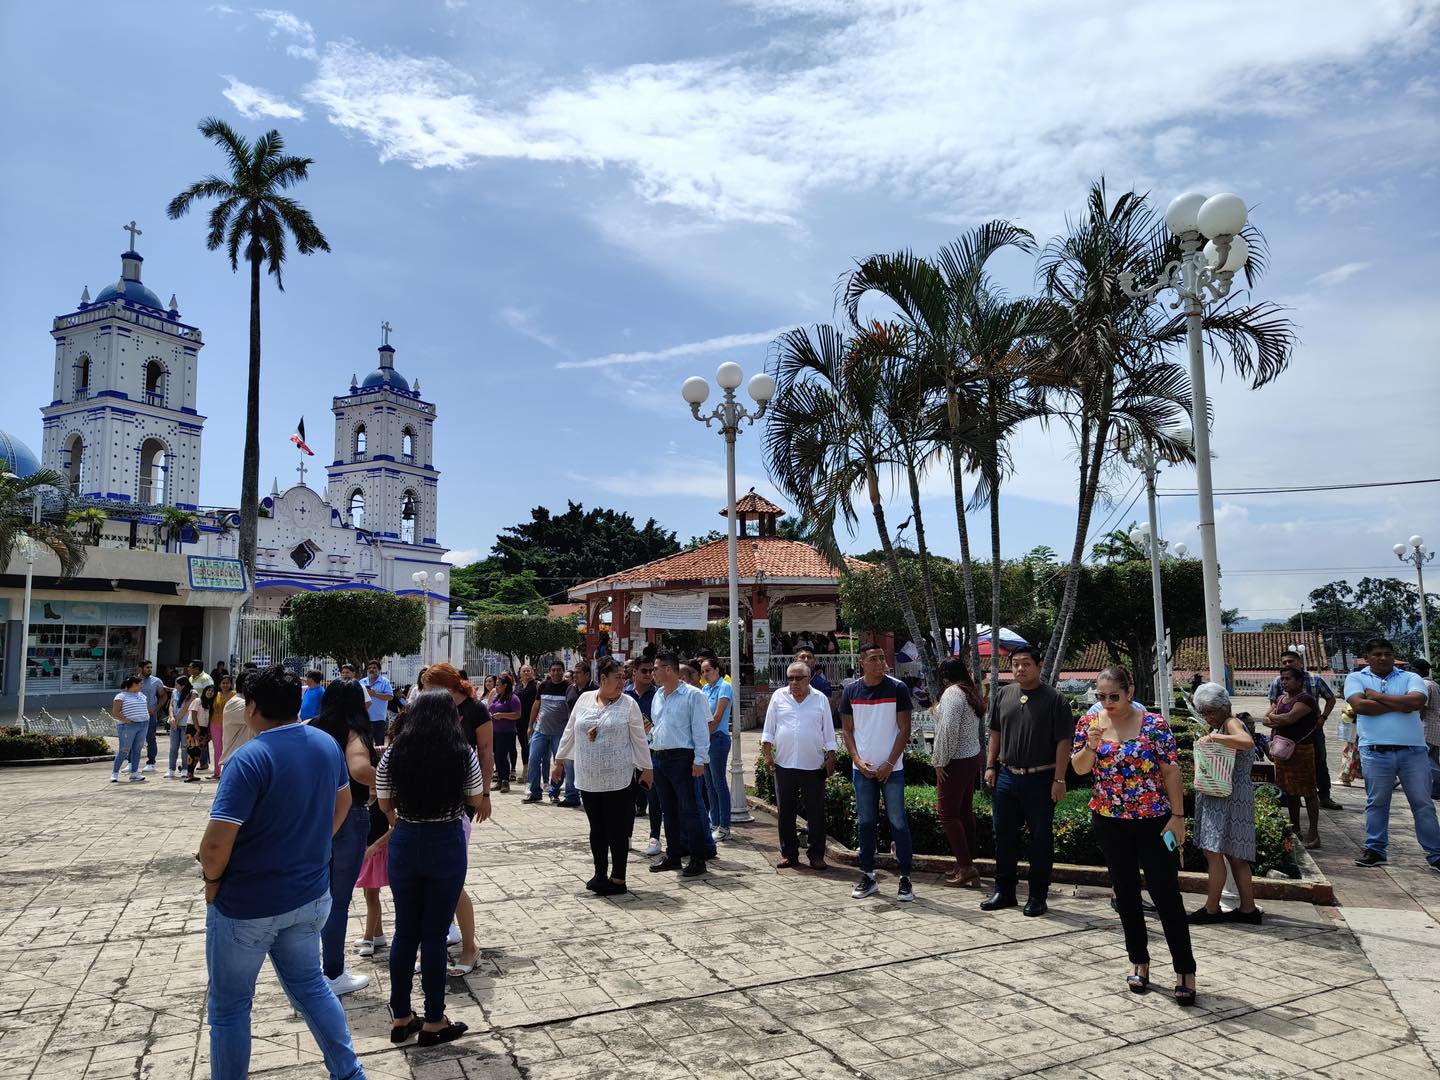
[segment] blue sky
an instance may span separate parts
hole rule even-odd
[[[117,277],[124,221],[140,222],[146,282],[206,333],[199,404],[207,422],[201,500],[234,503],[243,423],[247,282],[203,247],[203,217],[165,221],[167,199],[221,160],[194,130],[201,116],[219,115],[253,136],[274,125],[316,166],[302,191],[335,252],[289,261],[284,294],[264,294],[263,485],[295,478],[288,436],[301,412],[321,459],[332,450],[329,398],[374,366],[380,320],[392,322],[397,367],[439,404],[440,540],[461,553],[485,552],[498,529],[568,497],[654,516],[685,538],[721,524],[723,444],[687,415],[678,384],[729,359],[758,371],[779,328],[831,318],[834,283],[855,256],[905,246],[931,251],[976,221],[1007,215],[1046,238],[1078,211],[1091,178],[1152,191],[1161,204],[1183,189],[1239,191],[1271,241],[1272,267],[1257,294],[1289,304],[1303,340],[1290,372],[1261,393],[1212,375],[1216,487],[1411,479],[1440,475],[1434,322],[1440,152],[1437,2],[1102,4],[753,0],[713,3],[415,1],[410,3],[297,4],[285,9],[183,3],[7,5],[0,9],[0,57],[7,94],[0,187],[7,237],[0,317],[10,329],[0,424],[37,447],[52,371],[49,319]],[[1226,604],[1261,618],[1293,611],[1310,587],[1336,577],[1401,570],[1388,549],[1415,531],[1440,541],[1440,487],[1221,499],[1218,519]],[[1004,552],[1071,544],[1074,477],[1065,439],[1036,429],[1022,435],[1004,508]],[[942,552],[957,548],[946,475],[930,477],[927,531]],[[1164,535],[1198,547],[1191,499],[1162,499]],[[756,431],[741,438],[741,486],[768,490]],[[1013,291],[1032,288],[1032,262],[1008,255],[996,268]],[[1127,474],[1116,479],[1117,515],[1136,493]],[[1161,488],[1192,488],[1191,472],[1164,475]]]

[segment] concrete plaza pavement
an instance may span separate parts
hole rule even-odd
[[[450,981],[449,1013],[473,1029],[455,1044],[424,1050],[392,1047],[387,1036],[385,956],[350,961],[372,984],[343,999],[367,1076],[431,1080],[722,1077],[732,1080],[934,1077],[1112,1080],[1142,1076],[1235,1080],[1293,1076],[1401,1080],[1436,1077],[1435,1002],[1440,879],[1416,862],[1408,810],[1396,803],[1391,868],[1341,882],[1341,908],[1270,901],[1264,927],[1196,928],[1200,1005],[1185,1011],[1171,1001],[1168,954],[1152,919],[1155,990],[1143,997],[1126,992],[1122,936],[1103,889],[1056,887],[1047,918],[977,911],[980,894],[917,875],[915,904],[896,903],[894,878],[882,873],[883,895],[859,903],[848,898],[854,871],[775,871],[776,840],[769,820],[741,826],[702,880],[648,874],[637,850],[629,896],[600,900],[583,890],[590,869],[583,812],[521,803],[518,785],[496,801],[494,821],[475,829],[469,874],[484,955],[473,975]],[[203,897],[193,858],[215,784],[110,785],[105,764],[0,770],[0,1080],[134,1077],[149,1080],[209,1076]],[[320,1056],[266,965],[256,994],[252,1075],[269,1079],[324,1077]],[[1326,814],[1322,865],[1353,858],[1358,812]],[[360,936],[363,901],[352,906],[352,940]],[[1357,790],[1336,788],[1342,803],[1356,804]]]

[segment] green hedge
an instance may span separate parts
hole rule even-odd
[[[111,753],[107,742],[102,738],[91,736],[54,736],[39,734],[21,734],[18,728],[12,726],[0,729],[0,761],[38,759],[78,758],[104,756]]]
[[[937,789],[933,784],[934,768],[927,755],[907,752],[905,758],[905,801],[915,854],[950,855],[950,851],[937,811]],[[1055,809],[1055,860],[1080,865],[1104,866],[1103,856],[1093,837],[1088,803],[1091,793],[1087,788],[1071,789]],[[1255,872],[1262,875],[1272,869],[1295,870],[1295,840],[1285,811],[1267,789],[1256,792],[1256,851]],[[849,757],[843,753],[837,755],[837,770],[826,783],[826,822],[829,836],[850,849],[857,846],[855,804]],[[991,800],[982,786],[974,795],[979,857],[994,857],[994,848]],[[773,773],[762,760],[755,765],[756,795],[774,805]],[[1202,871],[1207,867],[1203,855],[1188,836],[1182,852],[1184,869]],[[879,846],[884,850],[890,842],[887,818],[881,813],[878,826]],[[1193,834],[1193,817],[1187,819],[1187,834]],[[919,780],[928,774],[929,784]]]

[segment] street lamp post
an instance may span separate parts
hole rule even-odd
[[[774,379],[764,372],[753,375],[746,389],[759,408],[752,412],[736,399],[735,392],[743,380],[743,371],[737,363],[725,362],[717,369],[715,379],[724,393],[724,400],[708,414],[702,415],[700,406],[709,398],[710,386],[703,377],[695,376],[686,379],[681,388],[683,398],[690,406],[692,415],[709,427],[718,419],[726,445],[728,561],[728,595],[730,660],[737,691],[732,715],[731,794],[731,821],[743,823],[751,821],[746,800],[739,706],[740,657],[735,442],[743,422],[753,424],[763,416],[775,389]]]
[[[1240,234],[1248,219],[1247,209],[1239,196],[1227,193],[1208,197],[1193,191],[1174,198],[1165,214],[1166,224],[1181,242],[1182,257],[1167,264],[1156,282],[1137,288],[1133,273],[1121,273],[1119,281],[1127,296],[1150,297],[1168,288],[1178,295],[1171,307],[1183,306],[1186,318],[1192,403],[1191,421],[1193,430],[1204,590],[1207,652],[1211,680],[1225,683],[1222,612],[1220,596],[1203,346],[1203,320],[1205,303],[1222,300],[1230,292],[1234,274],[1248,261],[1248,244]]]
[[[1421,650],[1427,664],[1431,662],[1428,620],[1423,572],[1424,564],[1434,558],[1434,552],[1427,551],[1422,536],[1417,534],[1410,537],[1407,543],[1396,544],[1392,549],[1401,562],[1412,563],[1416,569],[1419,594],[1419,605],[1422,637]]]
[[[414,583],[421,587],[424,594],[425,628],[421,652],[422,664],[428,665],[433,662],[433,654],[431,648],[430,621],[431,616],[429,584],[432,580],[438,590],[444,585],[447,576],[442,572],[437,572],[432,576],[428,571],[414,571],[411,576]]]
[[[23,733],[28,730],[25,709],[27,686],[29,637],[34,563],[39,553],[34,542],[28,536],[22,535],[19,539],[19,546],[26,565],[22,619],[17,705],[17,724]],[[31,523],[36,525],[40,521],[42,500],[41,494],[37,489],[33,496],[31,511]],[[18,481],[21,477],[7,470],[3,477],[10,481]]]

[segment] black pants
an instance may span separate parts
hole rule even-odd
[[[589,839],[597,879],[611,877],[622,882],[625,878],[629,844],[635,818],[635,794],[632,786],[613,791],[597,792],[581,790],[581,800],[589,821]]]
[[[523,768],[528,770],[528,751],[530,738],[527,733],[528,723],[523,721],[518,724],[516,735],[518,746],[518,751]],[[516,771],[518,773],[524,769]]]
[[[702,864],[710,857],[711,839],[704,809],[700,802],[700,785],[692,773],[694,750],[671,749],[651,752],[655,765],[654,780],[659,792],[665,838],[665,859],[671,860],[689,857]]]
[[[774,777],[779,823],[780,846],[782,857],[792,860],[798,858],[798,839],[796,823],[798,804],[803,801],[806,819],[810,824],[808,836],[808,858],[813,862],[823,860],[825,849],[825,792],[826,774],[824,769],[810,770],[786,768],[777,765],[774,769]]]
[[[497,786],[501,784],[508,784],[511,773],[514,769],[517,749],[515,732],[493,731],[494,762],[494,782]]]
[[[1317,728],[1313,736],[1313,742],[1315,749],[1315,771],[1318,793],[1321,800],[1326,801],[1331,800],[1331,777],[1326,753],[1325,734],[1323,728]]]
[[[1001,767],[992,799],[992,815],[996,856],[995,867],[996,892],[1013,897],[1016,891],[1022,826],[1028,823],[1031,838],[1029,853],[1029,897],[1047,899],[1053,863],[1053,833],[1054,805],[1050,794],[1055,772],[1050,768],[1022,775]]]
[[[1141,871],[1160,920],[1176,974],[1192,974],[1196,971],[1187,919],[1178,881],[1179,860],[1177,853],[1169,851],[1162,839],[1168,818],[1119,819],[1092,814],[1092,829],[1106,861],[1124,933],[1128,957],[1133,965],[1150,963],[1147,928],[1141,905]]]

